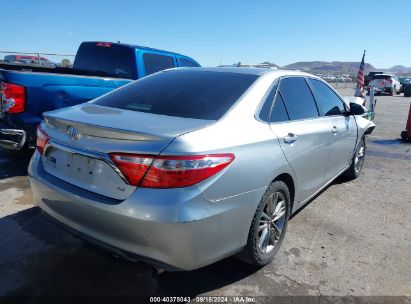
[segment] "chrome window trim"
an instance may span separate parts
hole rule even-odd
[[[275,94],[273,100],[274,100],[277,94],[278,90],[278,85],[280,78],[280,77],[276,78],[275,78],[265,93],[260,102],[255,113],[254,117],[256,120],[266,124],[270,124],[270,122],[268,121],[266,121],[260,118],[260,114],[263,107],[267,99],[275,85],[277,85],[276,93]],[[273,105],[273,101],[270,108],[269,117],[270,117],[271,112]]]
[[[261,122],[271,125],[276,124],[280,124],[297,122],[310,121],[325,118],[321,114],[318,107],[316,98],[315,97],[312,92],[311,93],[312,95],[316,106],[317,108],[318,115],[317,117],[313,117],[301,119],[291,119],[291,117],[288,121],[278,122],[266,122],[262,120],[257,116],[256,119],[260,121]],[[308,83],[305,75],[284,75],[286,76],[281,76],[276,79],[277,82],[278,80],[278,86],[273,100],[275,100],[276,97],[279,91],[279,86],[282,79],[289,78],[303,78],[307,84],[311,92],[311,87]],[[262,106],[265,103],[260,103],[260,108],[258,114],[258,116],[261,110]],[[274,106],[274,102],[273,102],[270,111],[270,116],[273,106]],[[264,95],[263,99],[265,100],[268,96],[269,95]],[[270,86],[270,90],[268,94],[271,92],[272,86]],[[315,79],[317,78],[312,78]]]

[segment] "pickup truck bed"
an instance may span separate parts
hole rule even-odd
[[[105,42],[83,42],[79,48],[72,68],[60,67],[50,67],[32,64],[28,65],[12,63],[0,63],[0,124],[0,146],[10,149],[18,150],[24,147],[35,147],[37,125],[42,121],[42,113],[48,111],[75,105],[89,101],[144,76],[169,68],[187,66],[200,66],[196,61],[184,55],[133,45]]]
[[[4,112],[3,101],[1,104],[1,117],[8,128],[0,130],[4,138],[2,143],[3,147],[14,149],[19,149],[26,143],[34,143],[35,139],[37,125],[41,122],[43,112],[74,105],[86,102],[113,90],[132,81],[132,79],[125,79],[84,76],[69,74],[46,73],[36,72],[10,71],[2,69],[0,72],[0,81],[10,83],[24,83],[25,93],[28,97],[26,103],[26,109],[23,113],[15,114],[8,114]],[[17,130],[24,130],[25,134],[15,131]]]

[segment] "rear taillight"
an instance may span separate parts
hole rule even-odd
[[[139,155],[127,154],[113,153],[109,155],[113,161],[124,176],[131,185],[137,186],[142,178],[143,178],[147,170],[154,160],[152,156]]]
[[[383,80],[382,79],[381,86],[385,86],[385,81]]]
[[[229,165],[235,158],[233,154],[217,154],[189,156],[152,156],[114,153],[110,155],[113,161],[131,185],[152,188],[174,188],[191,186],[208,178],[220,171]]]
[[[37,134],[36,147],[40,154],[43,155],[44,153],[45,148],[50,138],[48,137],[47,133],[45,133],[44,129],[43,131],[39,125],[37,129]]]
[[[2,102],[4,111],[11,114],[16,114],[21,113],[25,111],[26,100],[25,93],[25,88],[22,86],[5,82],[1,82],[1,86]]]

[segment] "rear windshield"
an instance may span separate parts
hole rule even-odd
[[[98,75],[121,78],[129,78],[135,79],[136,77],[135,73],[136,67],[135,58],[134,54],[130,48],[121,47],[114,44],[102,44],[105,46],[99,46],[98,43],[83,43],[80,47],[76,55],[73,68],[76,69],[94,72]]]
[[[220,118],[239,98],[257,78],[257,75],[223,72],[217,72],[203,71],[196,69],[183,69],[177,70],[162,72],[146,77],[95,100],[93,103],[99,105],[135,111],[164,115],[197,119],[216,120]]]
[[[387,80],[391,78],[393,76],[386,75],[382,75],[376,74],[378,75],[373,76],[373,79],[383,79]]]

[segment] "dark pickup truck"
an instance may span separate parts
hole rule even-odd
[[[0,146],[10,149],[17,150],[34,147],[36,139],[36,130],[42,119],[43,112],[74,105],[88,101],[142,77],[168,68],[201,66],[194,60],[184,55],[140,46],[106,42],[83,42],[78,49],[72,68],[56,67],[49,67],[37,65],[25,65],[13,63],[0,63]]]

